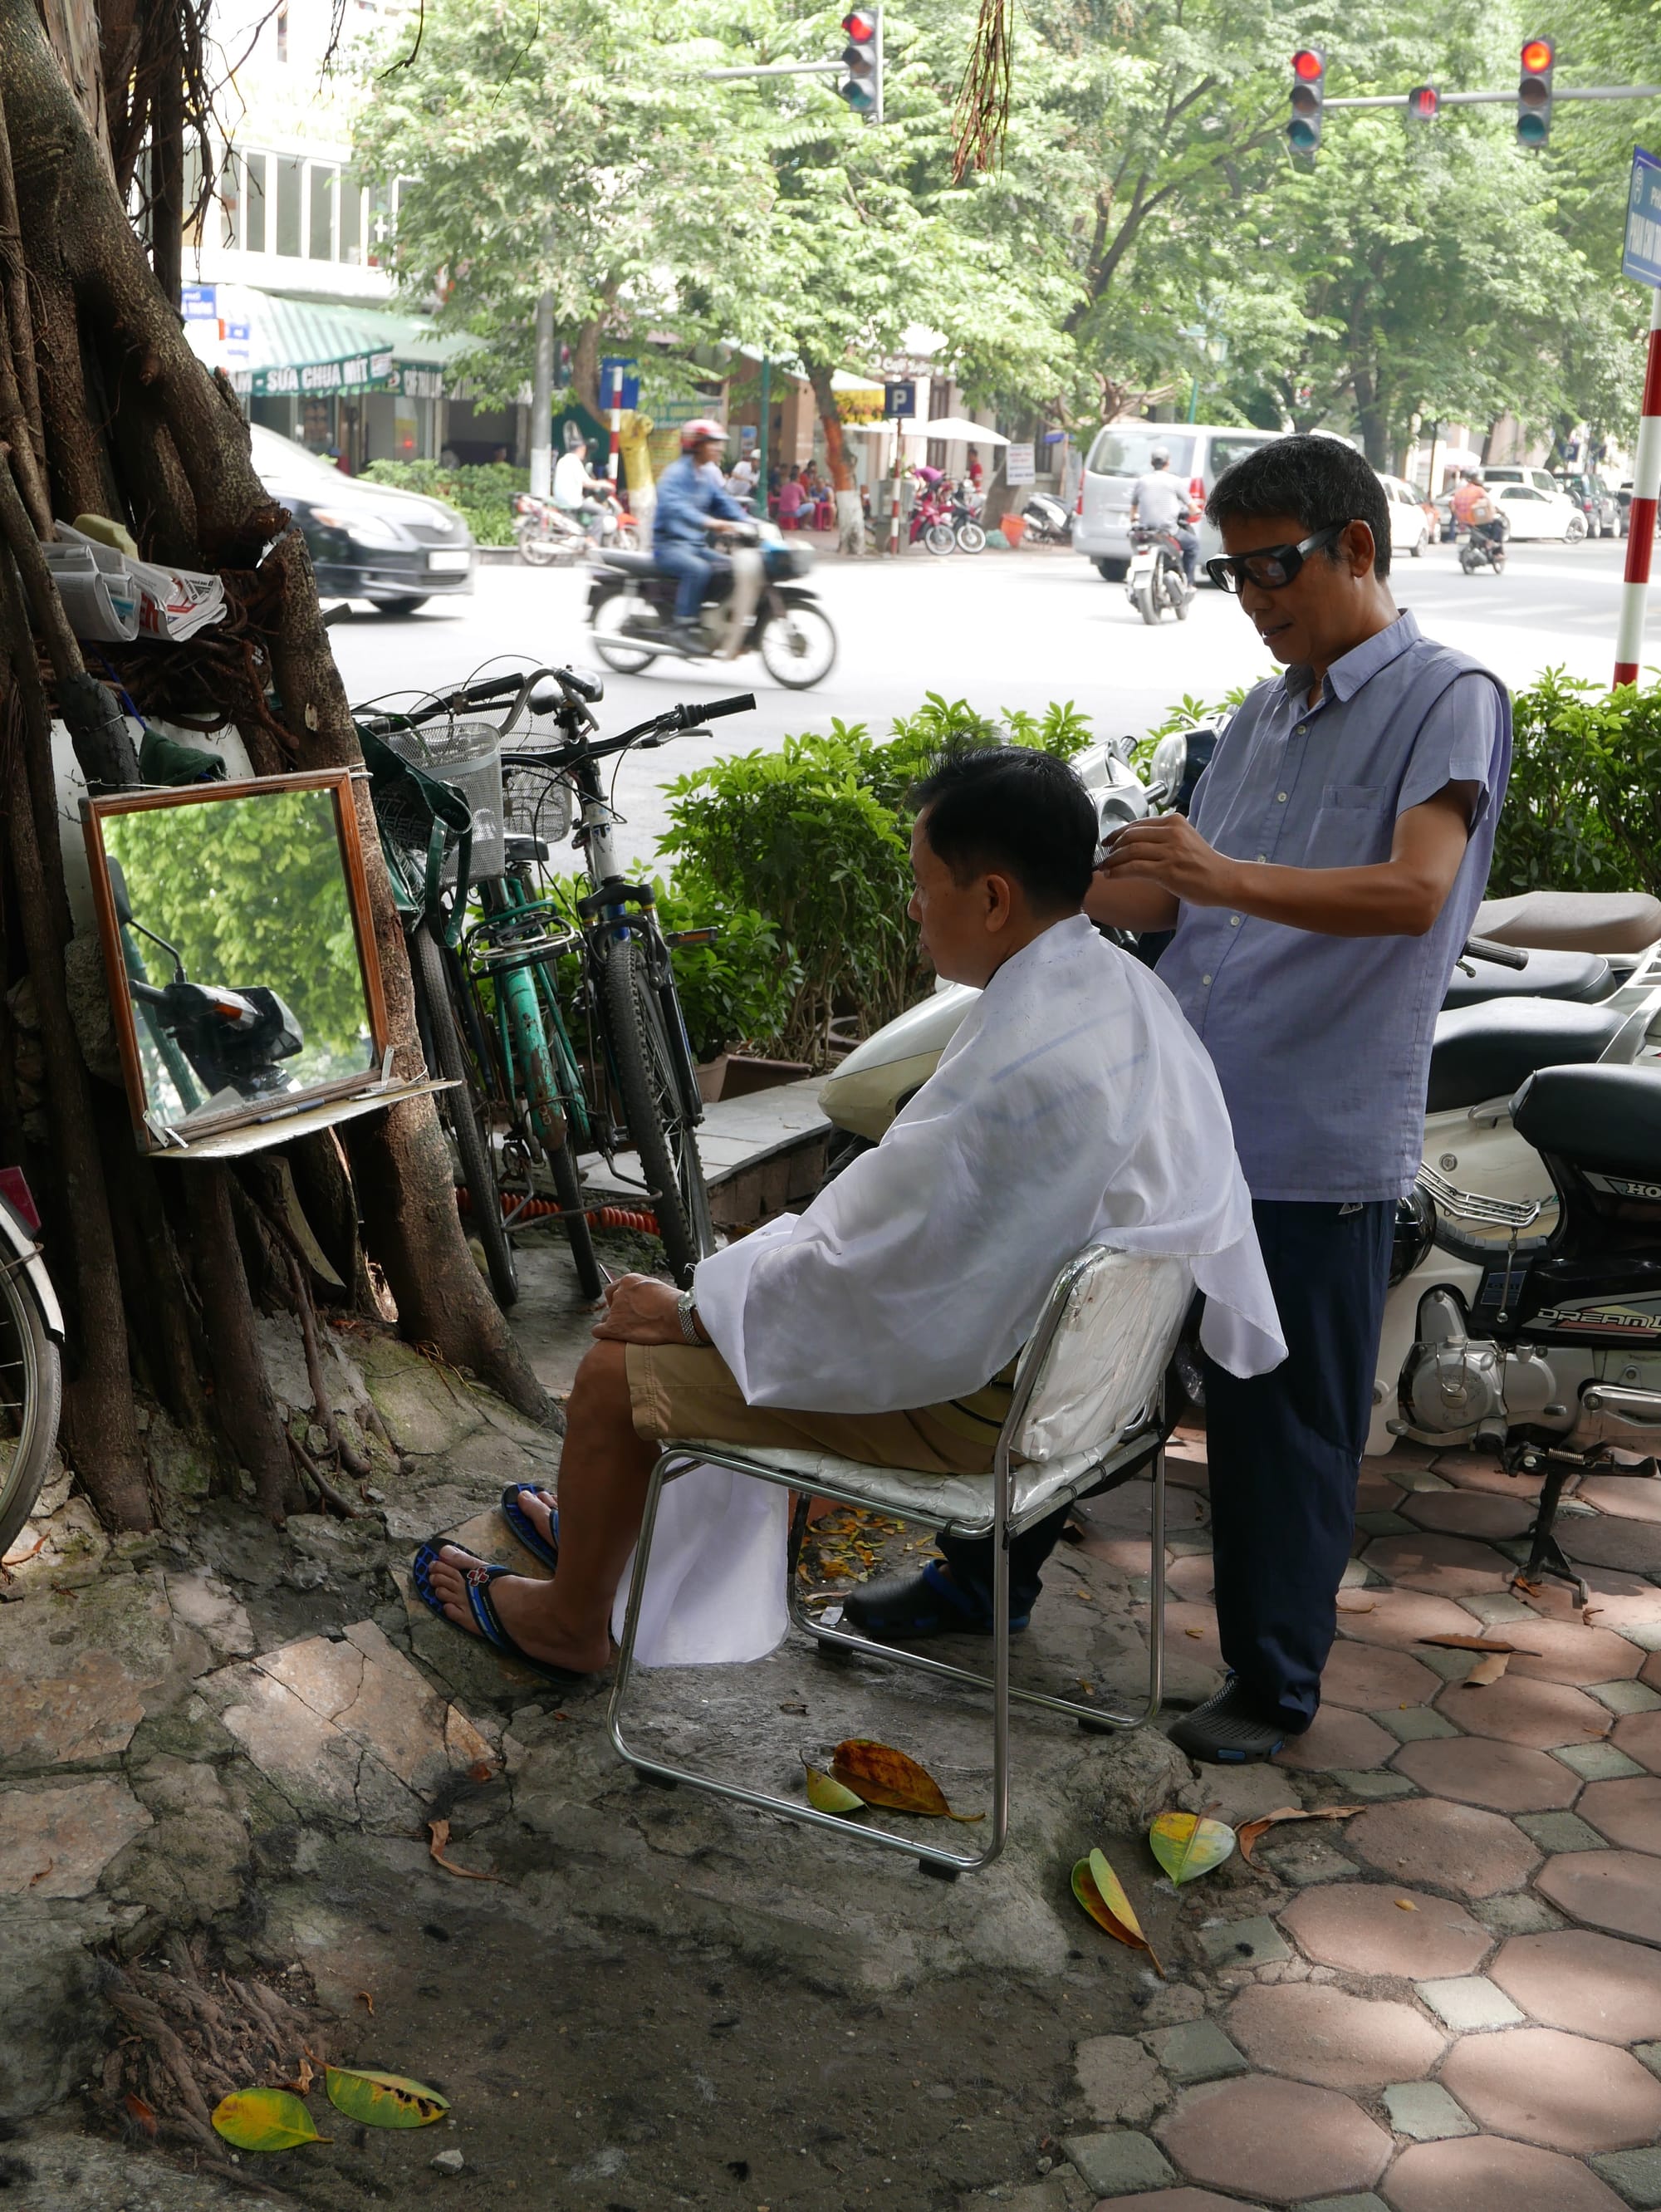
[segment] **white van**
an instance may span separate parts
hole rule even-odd
[[[1087,457],[1072,538],[1073,547],[1093,561],[1104,580],[1122,581],[1129,562],[1128,511],[1135,482],[1152,469],[1149,456],[1156,446],[1170,453],[1169,475],[1185,486],[1194,506],[1199,508],[1221,472],[1248,451],[1278,439],[1281,432],[1246,428],[1137,421],[1108,423],[1098,433]],[[1202,561],[1222,550],[1216,532],[1202,520],[1198,524]]]

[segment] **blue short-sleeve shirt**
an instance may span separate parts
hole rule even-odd
[[[1458,876],[1436,923],[1422,937],[1342,938],[1308,932],[1222,908],[1185,906],[1158,969],[1213,1057],[1233,1122],[1237,1149],[1251,1192],[1259,1200],[1353,1202],[1401,1196],[1419,1168],[1434,1019],[1485,888],[1511,758],[1511,702],[1500,681],[1469,657],[1423,638],[1410,612],[1331,665],[1318,705],[1307,706],[1312,672],[1294,666],[1252,691],[1228,726],[1196,793],[1191,819],[1209,844],[1231,859],[1308,868],[1359,866],[1388,861],[1397,816],[1456,781],[1478,787],[1470,837]]]

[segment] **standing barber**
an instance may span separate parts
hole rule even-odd
[[[1257,447],[1220,477],[1206,507],[1226,550],[1209,570],[1240,602],[1285,673],[1255,688],[1230,723],[1197,791],[1192,812],[1131,823],[1117,835],[1085,910],[1100,923],[1176,933],[1158,966],[1217,1067],[1289,1354],[1273,1372],[1243,1381],[1204,1361],[1217,1618],[1228,1684],[1172,1729],[1173,1741],[1200,1759],[1261,1759],[1311,1724],[1336,1626],[1336,1595],[1349,1555],[1360,1459],[1367,1437],[1397,1198],[1411,1188],[1419,1164],[1434,1020],[1485,886],[1511,753],[1510,702],[1499,681],[1470,658],[1425,639],[1389,593],[1389,519],[1380,481],[1361,455],[1335,439],[1294,435]],[[991,1543],[943,1536],[943,1564],[850,1594],[847,1615],[867,1632],[902,1640],[990,1625]],[[1015,1539],[1010,1547],[1011,1619],[1025,1620],[1065,1512]]]
[[[1427,640],[1391,598],[1389,517],[1379,479],[1359,453],[1331,438],[1294,435],[1256,449],[1222,475],[1206,506],[1225,549],[1208,572],[1233,592],[1285,672],[1251,692],[1219,744],[1187,821],[1174,814],[1128,828],[1114,842],[1090,908],[1098,920],[1176,928],[1159,969],[1211,1054],[1228,1103],[1289,1353],[1279,1370],[1245,1382],[1204,1363],[1217,1612],[1228,1684],[1173,1729],[1173,1741],[1202,1759],[1264,1758],[1313,1720],[1351,1541],[1358,1472],[1369,1422],[1397,1203],[1419,1168],[1434,1019],[1485,888],[1511,755],[1510,700],[1500,681],[1466,656]]]

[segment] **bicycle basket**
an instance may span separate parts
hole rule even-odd
[[[453,721],[418,730],[388,732],[385,741],[394,751],[434,779],[448,784],[464,798],[472,815],[472,841],[470,876],[472,881],[500,876],[505,862],[502,775],[498,732],[487,722]],[[391,821],[378,805],[383,832],[405,842],[404,824],[395,798]],[[410,820],[409,842],[415,849],[426,852],[431,817],[417,823]],[[453,848],[446,852],[442,880],[448,885],[455,882],[457,857]]]
[[[573,818],[573,798],[569,784],[552,769],[515,766],[506,772],[504,790],[504,815],[507,834],[537,838],[550,845],[563,842],[570,832]]]

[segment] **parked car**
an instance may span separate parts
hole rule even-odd
[[[1548,470],[1526,465],[1485,465],[1476,471],[1480,480],[1490,485],[1520,484],[1531,486],[1543,494],[1550,495],[1561,489]]]
[[[1634,492],[1634,484],[1629,479],[1619,488],[1616,495],[1620,516],[1619,533],[1622,538],[1630,535],[1630,510]],[[1661,514],[1658,514],[1657,534],[1661,536]]]
[[[1390,523],[1392,560],[1406,554],[1415,558],[1422,556],[1426,544],[1433,540],[1433,530],[1417,491],[1403,478],[1381,473],[1379,479],[1385,491]]]
[[[1543,489],[1532,481],[1525,483],[1496,478],[1485,470],[1481,479],[1488,486],[1497,511],[1505,517],[1512,540],[1555,540],[1573,544],[1583,541],[1587,535],[1587,519],[1579,507],[1546,477]],[[1530,477],[1543,476],[1543,471],[1529,471]]]
[[[412,613],[433,596],[472,592],[477,549],[462,514],[442,501],[342,474],[333,465],[295,441],[258,425],[251,434],[254,467],[268,493],[292,512],[306,541],[322,599],[369,601],[387,615]]]
[[[1169,476],[1185,487],[1194,506],[1201,506],[1220,473],[1246,453],[1273,441],[1280,433],[1251,428],[1137,421],[1105,424],[1087,454],[1072,536],[1073,546],[1092,561],[1105,580],[1123,581],[1131,557],[1127,517],[1136,480],[1151,471],[1150,453],[1156,446],[1169,452]],[[1222,550],[1216,532],[1202,520],[1198,525],[1201,561]]]
[[[1589,536],[1614,538],[1621,533],[1622,513],[1616,496],[1602,478],[1589,473],[1562,471],[1555,476],[1555,485],[1579,507],[1586,520]]]

